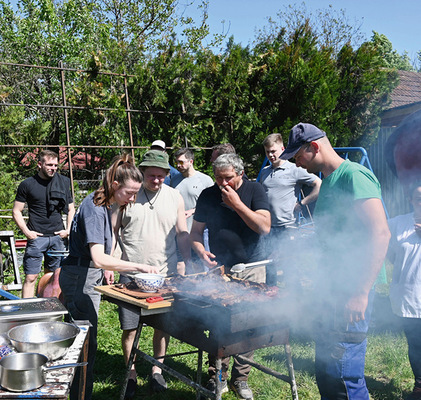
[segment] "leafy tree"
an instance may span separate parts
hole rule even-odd
[[[264,40],[255,47],[256,60],[253,66],[253,79],[258,95],[257,107],[264,116],[268,131],[281,131],[286,139],[290,127],[301,121],[313,123],[327,131],[334,145],[339,146],[347,146],[370,142],[376,137],[380,124],[379,116],[388,99],[388,95],[396,84],[396,74],[393,70],[385,69],[381,51],[371,42],[364,43],[356,50],[347,42],[337,54],[333,46],[325,46],[320,44],[318,35],[308,21],[288,35],[286,30],[281,30],[274,41]]]
[[[281,32],[277,39],[272,42],[264,41],[255,48],[255,57],[253,82],[260,92],[259,96],[261,100],[258,106],[264,116],[267,133],[288,130],[293,122],[304,121],[312,121],[322,127],[327,125],[326,120],[334,107],[339,96],[336,66],[332,47],[319,47],[317,38],[308,22],[299,28],[288,37],[285,32]]]
[[[3,62],[19,63],[27,65],[32,64],[43,66],[57,67],[60,60],[77,67],[83,66],[90,53],[95,50],[100,36],[107,33],[92,19],[90,7],[80,0],[70,0],[60,3],[56,3],[51,0],[20,0],[17,4],[18,11],[14,12],[11,6],[4,1],[0,0],[0,57]],[[0,70],[0,87],[11,88],[4,97],[3,101],[14,104],[61,104],[61,89],[60,76],[58,72],[54,73],[50,70],[41,68],[18,68],[10,66],[3,66]],[[34,143],[59,144],[63,123],[62,110],[53,107],[47,108],[40,108],[24,107],[25,112],[21,121],[18,125],[24,125],[35,119],[39,121],[39,125],[44,131],[48,124],[49,129],[48,136],[41,131],[37,141],[20,131],[19,139],[21,143]]]
[[[350,21],[344,9],[337,10],[331,5],[324,9],[318,9],[313,12],[307,9],[305,2],[303,2],[299,5],[295,4],[286,6],[273,17],[268,18],[268,25],[257,33],[255,44],[258,44],[264,41],[270,42],[278,37],[279,33],[291,36],[299,29],[306,24],[312,28],[312,33],[316,40],[318,48],[331,48],[334,54],[338,53],[344,44],[350,43],[352,46],[357,47],[363,42],[364,38],[360,29],[361,25],[361,20]]]
[[[132,106],[139,109],[150,110],[151,114],[139,114],[135,116],[136,121],[135,125],[139,130],[136,136],[139,145],[146,144],[158,137],[166,141],[168,145],[175,147],[186,146],[210,147],[217,143],[230,140],[245,156],[249,156],[251,151],[248,146],[254,139],[254,124],[260,122],[250,104],[250,97],[248,81],[248,70],[250,59],[250,51],[232,43],[224,55],[216,55],[206,49],[193,54],[180,44],[173,44],[148,63],[139,66],[131,95]]]
[[[393,49],[393,45],[387,38],[384,34],[380,34],[374,31],[370,42],[377,48],[379,55],[382,59],[384,66],[388,68],[395,68],[399,70],[413,71],[414,69],[406,52],[402,55],[399,55],[397,51]]]
[[[0,192],[0,210],[11,210],[13,206],[17,188],[17,184],[18,174],[11,160],[7,155],[1,154],[0,157],[0,168],[2,172],[0,175],[0,184],[2,189]],[[10,220],[1,218],[0,221],[0,230],[11,230],[9,224]],[[10,212],[7,213],[2,215],[10,215]]]
[[[3,61],[57,67],[59,60],[75,67],[81,67],[91,52],[96,51],[101,37],[105,38],[108,34],[107,29],[97,23],[91,15],[91,6],[80,0],[69,0],[61,2],[55,2],[51,0],[18,0],[16,13],[11,6],[3,0],[0,0],[0,53]]]
[[[384,108],[389,102],[389,95],[398,82],[398,77],[396,70],[384,68],[384,61],[381,52],[370,42],[366,42],[355,51],[349,46],[344,46],[338,56],[337,63],[340,81],[339,91],[341,95],[338,100],[335,110],[336,118],[331,123],[333,143],[337,146],[368,146],[377,138],[377,134],[380,128],[380,115]]]
[[[206,21],[208,16],[207,12],[208,0],[197,0],[197,7],[201,12],[199,25],[191,18],[179,14],[180,10],[188,8],[177,1],[173,0],[88,0],[92,10],[92,14],[99,25],[108,27],[109,37],[106,43],[101,48],[106,57],[107,62],[105,66],[114,72],[130,72],[141,61],[161,50],[165,49],[168,45],[174,41],[176,26],[181,25],[186,47],[192,49],[200,47],[203,39],[209,35],[209,28]],[[222,38],[214,34],[214,40],[218,43]]]
[[[288,8],[289,14],[278,14],[279,21],[270,23],[268,30],[261,31],[252,48],[239,45],[231,38],[224,52],[218,55],[199,45],[206,32],[206,1],[200,1],[204,15],[197,28],[188,17],[178,17],[176,11],[177,3],[166,0],[99,0],[95,1],[69,0],[70,4],[48,0],[20,0],[21,14],[17,15],[1,0],[0,26],[6,29],[0,32],[0,53],[8,60],[25,60],[25,55],[8,44],[3,46],[4,39],[8,38],[18,47],[33,42],[38,62],[62,59],[89,71],[66,71],[67,103],[76,107],[68,112],[71,129],[72,142],[81,145],[129,145],[124,80],[113,72],[131,73],[127,78],[132,121],[134,145],[147,146],[158,137],[171,146],[210,147],[217,143],[230,141],[248,163],[247,172],[253,178],[263,156],[261,142],[268,133],[280,131],[286,141],[289,128],[300,121],[311,122],[326,130],[336,146],[344,146],[371,141],[376,135],[379,125],[379,115],[396,81],[395,67],[400,58],[392,58],[385,38],[379,37],[369,42],[361,43],[358,29],[349,24],[343,11],[338,14],[331,8],[311,18],[303,8]],[[0,66],[0,101],[12,103],[60,103],[61,91],[58,72],[29,70],[21,75],[21,70]],[[3,116],[0,134],[7,138],[7,131],[16,127],[13,140],[24,144],[34,140],[33,132],[39,131],[45,143],[57,144],[66,142],[62,110],[48,109],[37,115],[30,106],[18,110],[10,108]],[[185,24],[186,41],[178,40],[173,33],[177,22]],[[92,150],[93,154],[107,161],[116,150],[111,148],[106,150]],[[61,31],[67,45],[53,30]],[[87,18],[86,27],[81,27],[83,14]],[[207,158],[198,160],[199,166],[204,166]],[[72,13],[78,13],[77,18],[72,26]],[[86,41],[86,52],[81,44]]]
[[[62,61],[67,66],[90,70],[90,74],[66,72],[68,105],[89,107],[89,109],[69,112],[71,121],[72,140],[87,145],[111,145],[128,144],[123,79],[109,75],[98,75],[99,71],[130,72],[137,64],[146,60],[173,39],[175,26],[182,23],[185,42],[188,48],[197,47],[208,32],[207,20],[207,2],[200,0],[198,5],[203,11],[199,26],[190,18],[178,15],[178,3],[172,0],[61,0],[18,0],[16,12],[5,0],[0,0],[0,59],[7,62],[55,67]],[[59,72],[43,69],[2,66],[0,70],[0,98],[5,104],[61,104],[62,92]],[[10,111],[8,124],[3,120],[5,128],[13,122],[16,127],[27,127],[13,133],[14,143],[65,144],[63,111],[55,107],[45,108],[34,108],[30,106],[17,111]],[[38,136],[33,137],[29,128],[39,126]],[[99,157],[107,159],[105,152],[101,151]],[[104,111],[108,108],[118,111]],[[95,107],[102,108],[99,112]]]

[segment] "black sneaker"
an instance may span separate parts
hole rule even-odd
[[[137,382],[133,379],[129,379],[127,385],[125,393],[124,399],[127,400],[133,399],[136,393]]]
[[[421,393],[412,393],[406,397],[405,396],[405,400],[421,400]]]
[[[153,373],[150,380],[150,385],[152,392],[157,393],[165,391],[167,388],[167,384],[162,374],[158,373]]]
[[[421,400],[421,387],[416,384],[415,386],[414,384],[414,388],[412,392],[409,396],[405,397],[405,400]]]
[[[253,400],[253,394],[251,390],[248,385],[247,381],[240,381],[235,381],[230,383],[230,388],[234,391],[238,398],[245,400]]]

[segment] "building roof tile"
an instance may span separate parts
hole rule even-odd
[[[421,73],[410,71],[398,71],[400,80],[398,86],[394,90],[391,95],[391,103],[386,109],[391,109],[404,106],[415,103],[421,102]]]

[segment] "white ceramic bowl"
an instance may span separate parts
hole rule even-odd
[[[147,273],[138,273],[133,276],[135,280],[135,281],[139,287],[143,292],[157,292],[163,285],[164,281],[164,277],[163,275]]]

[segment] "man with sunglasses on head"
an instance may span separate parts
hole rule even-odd
[[[181,148],[175,152],[174,157],[176,167],[180,174],[171,177],[170,186],[177,189],[183,198],[185,205],[185,212],[188,230],[190,232],[193,222],[193,217],[195,210],[198,197],[205,188],[212,186],[214,182],[210,176],[198,171],[194,167],[194,152],[187,148]],[[184,271],[188,274],[201,271],[202,267],[197,266],[194,263],[194,271],[185,270],[184,262],[181,260],[181,256],[178,251],[178,256],[179,260],[178,265],[178,271]],[[205,228],[204,235],[204,241],[208,249],[208,231]]]

